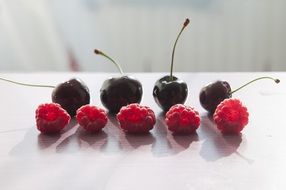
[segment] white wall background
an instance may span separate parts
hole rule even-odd
[[[71,63],[78,63],[81,71],[103,71],[112,72],[117,70],[102,57],[97,57],[92,53],[95,47],[103,50],[120,63],[126,72],[153,71],[168,71],[170,65],[172,45],[179,30],[186,17],[191,18],[191,24],[184,32],[177,47],[175,61],[175,71],[286,71],[286,0],[159,0],[155,1],[149,0],[0,0],[0,71],[36,71],[40,70],[61,71],[71,70]],[[75,65],[73,70],[78,70]]]

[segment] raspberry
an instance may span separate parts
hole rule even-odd
[[[248,122],[248,117],[249,115],[246,107],[242,105],[241,101],[237,99],[231,98],[230,99],[226,99],[220,103],[216,109],[216,110],[213,117],[218,129],[224,134],[237,134],[241,132],[244,127]]]
[[[76,114],[76,118],[80,126],[82,126],[85,130],[89,132],[94,133],[101,131],[105,126],[107,123],[107,116],[106,111],[98,107],[89,105],[84,105],[78,109]]]
[[[165,120],[169,130],[177,134],[188,134],[192,133],[199,127],[200,123],[200,117],[198,112],[193,108],[189,106],[186,106],[182,104],[177,104],[173,106],[172,106],[166,114],[166,118]]]
[[[46,103],[38,106],[36,110],[36,117],[35,115],[36,120],[36,124],[37,128],[41,133],[50,134],[58,133],[68,124],[70,120],[70,116],[69,115],[59,104],[55,103]]]
[[[119,113],[117,114],[117,118],[120,124],[120,127],[126,132],[138,134],[143,133],[147,133],[152,129],[156,122],[155,115],[151,108],[150,108],[146,106],[142,106],[136,103],[135,103],[127,105],[121,108]]]

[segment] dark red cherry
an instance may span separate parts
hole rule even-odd
[[[200,103],[203,108],[207,110],[210,114],[214,113],[217,107],[224,99],[231,98],[233,93],[234,93],[238,91],[251,83],[252,83],[258,80],[265,79],[270,79],[277,83],[281,82],[280,81],[279,79],[275,79],[271,77],[259,77],[249,82],[234,90],[231,90],[231,88],[228,82],[219,80],[215,82],[209,84],[201,89],[199,97]]]
[[[177,78],[178,77],[173,76],[173,80],[171,80],[169,75],[161,78],[162,79],[157,80],[153,89],[153,96],[155,100],[156,103],[161,107],[164,112],[168,112],[169,108],[176,104],[183,104],[186,100],[188,94],[188,90],[187,85],[184,81]]]
[[[208,111],[208,112],[213,113],[220,102],[227,98],[229,98],[232,96],[231,93],[231,88],[228,82],[219,80],[206,86],[201,89],[199,97],[202,107]]]
[[[52,97],[52,101],[55,103],[59,103],[72,117],[75,116],[77,109],[83,105],[88,104],[89,104],[90,100],[90,96],[88,87],[79,79],[75,79],[75,78],[69,80],[56,86],[37,84],[30,84],[14,81],[0,77],[0,81],[1,80],[13,83],[19,85],[33,87],[38,87],[53,88]]]
[[[153,89],[153,96],[156,103],[162,108],[164,112],[168,112],[169,108],[176,104],[184,104],[188,94],[188,91],[187,84],[183,81],[174,76],[173,75],[173,69],[174,57],[176,46],[176,45],[181,34],[185,28],[189,23],[190,22],[188,18],[187,18],[184,23],[176,39],[173,47],[171,64],[170,71],[170,75],[166,76],[163,77],[156,81],[156,82]]]
[[[102,104],[108,109],[110,113],[118,113],[122,106],[125,106],[132,103],[139,103],[141,102],[143,90],[142,89],[142,85],[139,81],[132,77],[128,76],[121,76],[123,77],[112,78],[105,80],[100,90],[100,96]]]
[[[55,103],[59,103],[72,117],[75,116],[77,109],[84,105],[89,104],[90,102],[90,95],[88,87],[84,84],[84,82],[79,79],[74,78],[67,81],[65,82],[60,84],[55,87],[52,93],[52,101]]]
[[[101,51],[95,48],[94,52],[95,54],[100,55],[108,59],[109,60],[117,67],[121,74],[121,77],[111,78],[105,80],[100,90],[100,96],[102,104],[108,109],[110,113],[115,114],[119,112],[121,108],[122,107],[132,103],[140,103],[142,98],[143,91],[142,89],[142,85],[139,81],[134,78],[130,76],[125,76],[119,64],[118,64],[110,57]]]

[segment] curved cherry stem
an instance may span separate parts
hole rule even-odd
[[[248,85],[256,81],[263,79],[268,79],[272,80],[276,83],[279,83],[280,81],[281,80],[270,77],[261,77],[257,78],[253,80],[252,80],[249,82],[234,90],[229,93],[232,94],[238,91]]]
[[[36,87],[51,88],[55,88],[55,86],[49,85],[45,85],[31,84],[23,83],[15,81],[0,77],[0,80],[8,82],[19,85],[32,87]]]
[[[173,80],[173,66],[175,51],[178,40],[181,35],[183,31],[189,23],[191,21],[187,18],[184,23],[183,26],[178,35],[173,46],[172,55],[171,63],[170,76],[171,80]]]
[[[113,64],[114,62],[114,65],[118,68],[119,72],[123,75],[124,74],[122,69],[120,65],[115,62],[114,60],[103,52],[97,49],[94,49],[94,53],[98,55],[100,55],[106,58],[112,62]]]

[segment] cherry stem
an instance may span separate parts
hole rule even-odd
[[[113,59],[101,51],[97,49],[94,49],[94,53],[98,55],[100,55],[106,58],[112,62],[113,62],[116,67],[118,68],[119,72],[123,75],[124,74],[122,69],[120,65],[116,63]]]
[[[19,85],[33,87],[38,87],[51,88],[55,88],[55,86],[48,85],[44,85],[32,84],[23,83],[14,81],[0,77],[0,80],[12,83]]]
[[[238,91],[248,85],[256,81],[263,79],[268,79],[272,80],[276,83],[279,83],[280,81],[281,80],[270,77],[261,77],[257,78],[253,80],[252,80],[249,82],[234,90],[229,93],[232,94]]]
[[[173,65],[175,52],[177,41],[178,43],[178,40],[186,26],[189,24],[190,20],[187,18],[184,23],[182,28],[179,33],[176,39],[173,47],[172,56],[171,62],[170,77],[172,81],[173,79]]]

